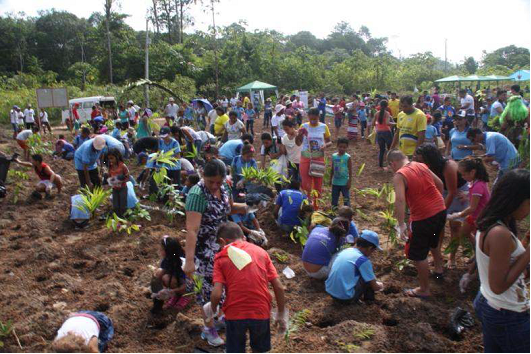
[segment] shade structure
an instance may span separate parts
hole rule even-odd
[[[487,81],[483,79],[485,77],[481,76],[475,75],[470,75],[465,77],[464,77],[459,81],[465,82],[482,81]]]
[[[481,80],[479,81],[511,81],[512,79],[512,78],[508,76],[492,75],[488,75],[490,76],[486,76]]]
[[[453,75],[448,77],[436,80],[435,82],[439,83],[452,82],[458,82],[462,81],[462,76]]]
[[[511,75],[510,76],[511,79],[515,81],[530,81],[530,70],[521,70],[517,71]]]
[[[262,82],[258,81],[254,81],[250,83],[240,87],[235,91],[240,92],[259,91],[268,90],[276,90],[277,88],[278,87]]]

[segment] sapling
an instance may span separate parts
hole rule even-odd
[[[19,194],[23,187],[23,181],[29,180],[29,176],[26,172],[14,170],[9,170],[8,173],[8,177],[12,180],[16,182],[14,182],[13,199],[13,203],[15,204],[18,202]]]
[[[112,193],[112,190],[104,190],[101,186],[96,186],[92,191],[87,187],[82,188],[78,191],[81,193],[81,202],[75,206],[80,210],[89,214],[91,219],[94,217],[95,212],[101,205],[107,201]]]
[[[111,230],[115,232],[125,232],[129,235],[134,231],[140,231],[140,225],[135,224],[128,220],[123,218],[118,217],[116,213],[113,213],[113,215],[108,217],[106,223],[106,227]]]

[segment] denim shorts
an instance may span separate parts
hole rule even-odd
[[[270,319],[263,320],[246,319],[242,320],[226,320],[226,353],[246,353],[246,345],[247,331],[249,331],[250,337],[250,346],[253,352],[267,352],[271,350]]]
[[[108,344],[112,338],[114,334],[114,329],[113,324],[111,319],[104,314],[100,312],[92,311],[87,311],[79,311],[76,313],[83,313],[91,316],[95,318],[98,322],[100,329],[100,333],[98,339],[98,344],[99,352],[104,352],[106,349]]]

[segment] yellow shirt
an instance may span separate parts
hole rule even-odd
[[[249,97],[245,96],[243,102],[243,106],[246,110],[247,108],[247,104],[251,102],[250,101]]]
[[[391,111],[392,115],[393,118],[396,119],[399,113],[399,102],[401,102],[397,99],[392,99],[388,101],[388,106]]]
[[[417,145],[418,137],[418,133],[426,130],[427,119],[424,113],[420,109],[415,109],[414,113],[408,114],[404,112],[399,112],[398,117],[397,127],[399,130],[399,148],[404,154],[409,156],[413,155]]]
[[[215,135],[221,135],[224,133],[225,129],[225,123],[229,121],[229,118],[227,114],[223,114],[222,116],[218,116],[215,120],[214,125],[214,129]]]

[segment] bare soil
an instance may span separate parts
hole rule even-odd
[[[152,222],[141,221],[141,231],[132,235],[113,233],[106,229],[103,221],[94,220],[86,230],[75,231],[68,220],[70,196],[78,189],[78,181],[72,162],[48,158],[46,162],[65,179],[64,194],[51,200],[31,201],[29,195],[36,180],[34,173],[29,170],[30,180],[22,182],[24,187],[16,204],[11,200],[14,181],[8,180],[9,196],[0,201],[0,321],[13,320],[22,349],[13,336],[2,338],[6,345],[0,351],[15,352],[50,352],[50,344],[67,313],[82,309],[102,311],[113,320],[116,334],[109,347],[108,352],[190,352],[199,350],[214,351],[200,337],[201,323],[198,305],[192,304],[180,313],[170,311],[160,318],[153,319],[149,313],[152,302],[145,296],[152,272],[151,266],[158,266],[157,244],[161,236],[166,234],[185,240],[184,218],[179,217],[171,225],[161,212],[151,212]],[[482,352],[481,330],[478,325],[466,331],[460,341],[451,339],[448,328],[451,313],[458,306],[472,312],[472,301],[478,289],[476,281],[464,295],[459,292],[458,282],[465,269],[464,258],[460,256],[457,270],[446,270],[444,281],[431,281],[433,296],[429,301],[404,297],[402,290],[417,286],[416,270],[409,265],[399,272],[396,263],[404,258],[401,245],[375,255],[372,260],[378,279],[385,283],[387,290],[376,295],[376,301],[360,305],[336,305],[326,293],[322,282],[308,279],[299,263],[302,248],[280,233],[274,222],[271,208],[258,214],[259,220],[270,241],[270,253],[279,273],[288,265],[297,275],[289,280],[280,275],[285,288],[291,314],[305,309],[311,311],[304,326],[291,334],[288,341],[273,334],[273,352]],[[362,139],[349,147],[355,172],[365,162],[365,169],[352,185],[357,188],[378,187],[391,181],[392,173],[381,171],[377,166],[377,148]],[[362,198],[352,193],[353,205],[361,209],[370,219],[354,218],[360,229],[369,228],[379,232],[384,242],[387,236],[383,231],[384,220],[376,214],[384,208],[371,197]],[[20,149],[5,130],[0,135],[0,150],[6,154]],[[288,260],[281,264],[274,255],[277,251],[288,255]],[[136,176],[140,170],[132,159],[128,164]],[[322,200],[329,204],[330,192],[327,186]],[[259,134],[255,146],[259,148]],[[21,166],[11,165],[16,170]]]

